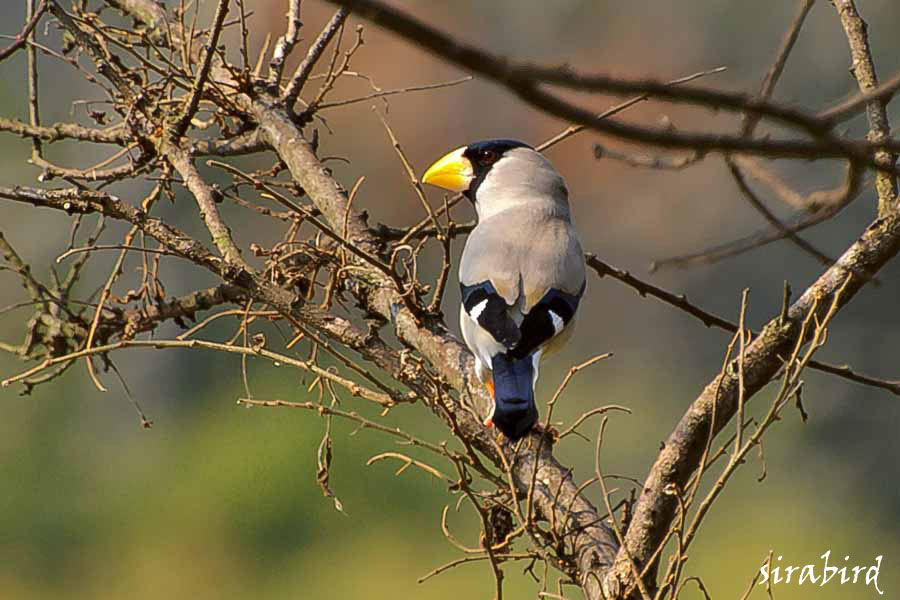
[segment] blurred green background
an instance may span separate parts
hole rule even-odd
[[[106,377],[110,393],[96,393],[79,364],[62,379],[22,398],[15,387],[0,390],[0,598],[399,598],[488,598],[493,594],[491,570],[483,563],[465,565],[418,585],[417,577],[460,555],[439,532],[441,509],[457,500],[444,485],[413,469],[394,477],[395,464],[364,465],[371,455],[397,448],[392,439],[335,422],[331,483],[346,511],[340,514],[315,484],[316,451],[325,423],[314,414],[286,409],[244,409],[234,404],[242,392],[239,358],[206,352],[133,350],[113,357],[155,427],[144,431],[114,378]],[[764,440],[768,478],[757,484],[762,467],[754,455],[716,505],[691,553],[687,574],[702,576],[714,600],[739,598],[769,549],[790,565],[820,564],[823,552],[867,566],[883,554],[879,583],[887,598],[900,593],[900,404],[894,396],[809,372],[805,394],[808,424],[790,409]],[[516,58],[634,77],[674,78],[724,64],[729,69],[702,84],[755,91],[796,8],[792,0],[622,1],[616,2],[507,0],[395,3],[467,41]],[[646,171],[591,157],[594,142],[628,151],[622,144],[584,133],[547,152],[568,181],[585,249],[735,320],[742,288],[750,287],[749,324],[756,327],[778,311],[785,278],[799,291],[821,272],[818,263],[781,242],[710,267],[647,274],[649,261],[731,239],[765,225],[737,192],[717,156],[681,172]],[[574,342],[543,369],[539,393],[550,394],[570,365],[607,350],[616,355],[575,379],[556,414],[568,420],[593,406],[610,403],[629,405],[634,415],[613,417],[602,456],[605,472],[643,478],[657,449],[691,400],[719,368],[728,337],[615,282],[592,278]],[[372,106],[386,114],[418,171],[443,152],[479,138],[512,137],[538,144],[566,125],[529,110],[496,86],[478,80],[444,90],[404,95],[334,110],[326,115],[331,132],[319,123],[323,154],[350,159],[329,164],[348,188],[360,174],[368,177],[357,201],[378,221],[401,225],[420,219],[421,211]],[[900,374],[897,264],[893,264],[837,318],[820,357],[887,378]],[[813,10],[775,96],[815,110],[853,94],[846,41],[831,3],[819,2]],[[353,66],[385,89],[450,80],[463,74],[369,25]],[[0,228],[42,277],[69,239],[67,218],[0,202]],[[900,70],[900,6],[889,0],[859,0],[882,78]],[[41,57],[44,122],[71,119],[73,99],[98,97],[63,67]],[[832,256],[846,247],[874,216],[875,197],[870,189],[838,217],[807,236]],[[735,131],[736,117],[645,102],[622,118],[650,124],[665,116],[678,128]],[[253,395],[260,398],[308,400],[301,372],[250,362]],[[36,185],[37,169],[25,164],[29,143],[0,135],[0,185]],[[17,57],[0,64],[0,115],[28,118],[23,97],[24,59]],[[835,185],[842,175],[839,164],[778,164],[779,170],[802,191]],[[821,587],[780,584],[775,597],[798,599],[878,598],[873,587],[831,584]],[[252,49],[258,51],[267,32],[283,33],[285,5],[281,0],[253,1]],[[395,409],[389,419],[430,440],[447,438],[429,410],[414,404]],[[170,295],[210,283],[209,275],[168,258],[163,261]],[[569,437],[557,453],[582,481],[593,472],[593,445]],[[268,224],[226,205],[226,217],[243,219],[235,234],[241,244],[266,243],[275,233]],[[191,202],[158,208],[199,239],[207,239]],[[519,564],[505,566],[508,597],[535,597],[537,589]],[[320,1],[303,1],[304,39],[313,38],[332,10]],[[58,162],[84,166],[104,155],[62,143],[50,151]],[[24,19],[23,1],[0,3],[1,33],[15,35]],[[19,342],[27,310],[0,316],[0,340]],[[471,512],[450,516],[455,534],[474,547],[478,534]],[[25,298],[14,276],[0,271],[0,308]],[[105,279],[114,256],[97,256],[83,293]],[[366,94],[366,82],[341,84],[333,98]],[[13,374],[27,365],[0,354],[0,376]],[[458,294],[453,284],[443,306],[454,328]],[[205,337],[227,340],[236,324],[223,322]],[[614,99],[578,97],[599,112]],[[750,406],[758,414],[774,393],[769,389]],[[141,189],[123,187],[116,192],[137,203]],[[371,408],[344,398],[343,407],[371,414]],[[57,32],[39,28],[40,40],[57,44]],[[867,128],[861,117],[848,125],[854,135]],[[122,228],[111,227],[104,241],[115,244]],[[703,597],[691,589],[682,598]]]

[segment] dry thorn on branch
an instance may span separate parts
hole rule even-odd
[[[814,258],[822,265],[829,266],[835,261],[826,255],[811,244],[798,236],[796,232],[781,222],[765,205],[753,191],[747,183],[741,171],[734,160],[727,160],[726,163],[733,178],[741,192],[748,201],[773,227],[779,234],[788,239],[805,252]]]
[[[540,453],[541,448],[548,436],[552,437],[551,443],[562,439],[563,435],[552,432],[552,417],[556,403],[570,382],[576,374],[598,362],[612,357],[613,353],[607,352],[593,357],[581,363],[570,368],[568,372],[547,404],[546,426],[541,435],[540,440],[535,452],[536,456]],[[594,414],[601,414],[612,408],[622,409],[624,407],[610,406],[588,411],[576,420],[574,424],[565,430],[566,434],[575,432],[578,425]],[[527,505],[530,518],[536,476],[538,472],[535,470],[529,490]],[[628,409],[623,410],[630,413]]]
[[[440,242],[446,234],[444,229],[439,223],[435,214],[427,200],[423,189],[414,169],[390,126],[384,116],[373,107],[388,135],[391,143],[404,169],[416,196],[422,205],[428,217],[431,221],[437,233],[436,237]]]
[[[578,434],[577,428],[588,419],[596,415],[601,415],[612,410],[616,410],[624,412],[628,414],[632,414],[632,411],[628,407],[617,405],[608,405],[588,410],[577,418],[569,427],[559,433],[558,437],[559,441],[572,434]]]
[[[548,403],[548,407],[552,408],[560,397],[562,393],[576,374],[581,371],[595,364],[600,361],[605,360],[613,356],[612,352],[606,352],[595,356],[575,366],[571,367]],[[548,422],[549,424],[549,415]]]
[[[489,548],[493,551],[500,551],[509,547],[509,544],[512,538],[521,533],[521,528],[517,529],[512,532],[503,540],[496,544],[489,546],[475,548],[466,546],[455,537],[450,530],[447,522],[447,518],[449,511],[449,506],[445,506],[442,511],[441,518],[441,531],[446,539],[459,550],[465,554],[482,554],[487,552]],[[478,510],[483,509],[477,502],[473,501],[473,506]],[[464,477],[460,476],[460,482],[464,482]],[[462,483],[463,489],[468,489]]]
[[[857,197],[862,188],[863,172],[857,165],[850,164],[844,184],[835,189],[812,192],[805,203],[809,206],[822,206],[811,214],[805,211],[786,222],[782,223],[782,227],[774,231],[768,229],[734,241],[707,248],[695,253],[658,260],[651,263],[651,271],[668,268],[681,268],[702,264],[712,264],[719,261],[780,240],[823,222],[835,216]]]
[[[178,254],[169,250],[157,248],[150,248],[121,244],[99,244],[95,245],[68,249],[57,257],[54,261],[58,264],[62,262],[67,258],[75,254],[98,251],[99,250],[121,250],[172,256],[178,256]]]
[[[748,175],[766,186],[782,203],[799,211],[815,215],[825,210],[831,216],[837,213],[829,212],[832,208],[846,205],[848,201],[847,191],[849,186],[845,183],[851,179],[850,170],[854,167],[847,164],[843,183],[835,188],[815,191],[804,195],[796,191],[781,177],[772,170],[765,167],[761,161],[750,157],[737,156],[732,158],[733,162]]]
[[[483,556],[464,556],[451,561],[434,569],[428,573],[418,578],[417,583],[422,583],[435,576],[445,572],[459,565],[491,559],[487,554]],[[502,556],[502,560],[530,560],[536,557],[534,554],[526,553],[509,553]]]
[[[679,587],[674,597],[677,600],[680,598],[681,593],[684,589],[687,584],[692,582],[696,584],[701,593],[703,594],[704,600],[711,600],[708,591],[701,578],[695,576],[693,577],[689,577],[684,580]]]
[[[649,169],[678,171],[689,167],[703,160],[704,155],[698,152],[678,158],[646,155],[629,155],[609,149],[600,144],[594,144],[594,157],[598,159],[608,159],[618,161],[630,166]]]
[[[33,125],[13,119],[0,118],[0,131],[10,132],[23,137],[27,137],[52,143],[59,140],[66,139],[78,140],[103,144],[115,144],[120,145],[128,142],[128,136],[123,127],[116,126],[105,129],[93,129],[70,123],[61,122],[46,126]]]
[[[807,17],[816,0],[800,0],[797,13],[787,31],[775,59],[766,74],[760,86],[759,96],[766,99],[771,96],[777,83],[781,76]],[[760,120],[759,115],[745,114],[741,131],[742,135],[750,135],[756,127]]]
[[[27,66],[28,74],[27,78],[29,113],[29,122],[32,127],[40,126],[40,105],[38,93],[38,71],[37,54],[33,44],[29,44],[26,50]],[[27,15],[32,23],[36,25],[41,16],[46,9],[46,0],[42,0],[39,10],[35,10],[35,0],[27,0]],[[32,160],[42,159],[43,147],[41,141],[33,137],[32,142]],[[33,29],[24,34],[23,39],[30,42],[34,41]],[[26,30],[30,29],[26,26]]]
[[[841,103],[837,104],[818,113],[817,118],[834,126],[849,119],[866,110],[868,105],[875,101],[890,101],[900,90],[900,73],[897,73],[888,80],[865,92],[861,92]]]
[[[175,339],[178,341],[183,341],[188,339],[209,326],[213,322],[221,318],[233,316],[239,316],[244,318],[247,323],[258,317],[267,318],[277,318],[281,315],[276,311],[253,311],[245,309],[229,309],[214,313],[180,334]]]
[[[252,272],[251,267],[244,261],[238,248],[232,238],[231,230],[222,218],[216,204],[216,193],[200,174],[195,165],[192,157],[184,150],[170,143],[164,143],[160,149],[183,179],[185,187],[190,191],[197,203],[200,213],[214,243],[227,264],[239,268],[248,273]]]

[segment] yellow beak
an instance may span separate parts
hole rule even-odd
[[[434,185],[455,192],[462,192],[468,189],[474,177],[473,167],[469,159],[463,156],[467,147],[462,147],[445,155],[428,168],[421,179],[423,183]]]

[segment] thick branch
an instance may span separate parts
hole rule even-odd
[[[666,489],[683,489],[689,477],[698,466],[711,426],[714,434],[720,431],[737,411],[738,377],[734,371],[729,371],[710,382],[690,407],[666,442],[649,473],[625,539],[630,553],[641,565],[648,560],[665,536],[677,508],[677,497],[666,493]],[[900,216],[894,213],[875,221],[829,270],[825,272],[790,308],[787,319],[783,324],[778,317],[769,322],[759,335],[747,348],[743,357],[745,402],[766,385],[782,367],[783,359],[797,342],[801,322],[814,306],[821,311],[828,307],[849,275],[851,280],[840,297],[838,308],[845,306],[872,276],[900,251]],[[634,584],[629,563],[620,551],[615,567],[603,581],[607,591],[618,593]],[[716,423],[711,422],[715,413]]]
[[[132,339],[140,333],[151,331],[164,321],[187,318],[195,319],[196,313],[227,303],[237,304],[246,301],[246,291],[238,286],[227,284],[220,285],[181,296],[168,299],[158,304],[137,307],[129,310],[116,319],[104,319],[98,330],[98,338],[107,342],[114,334],[120,335],[125,339]]]

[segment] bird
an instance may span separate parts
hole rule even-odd
[[[572,220],[565,181],[546,157],[526,143],[506,138],[475,142],[447,153],[425,171],[420,181],[462,194],[474,204],[478,222],[466,240],[458,271],[461,294],[460,327],[465,342],[475,358],[475,373],[488,390],[495,404],[484,425],[496,426],[504,436],[514,441],[524,437],[539,421],[534,391],[542,358],[557,350],[570,338],[577,309],[586,287],[584,253]]]

